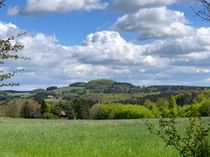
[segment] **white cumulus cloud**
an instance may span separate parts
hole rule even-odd
[[[205,80],[209,78],[210,74],[210,52],[210,38],[210,28],[204,28],[195,29],[195,34],[182,38],[175,38],[168,40],[160,40],[145,44],[136,44],[126,41],[118,32],[112,31],[102,31],[89,34],[81,45],[65,46],[59,43],[55,36],[48,36],[42,33],[29,33],[19,39],[18,42],[26,46],[20,54],[31,58],[31,60],[21,61],[6,61],[6,64],[1,66],[1,70],[5,69],[8,70],[20,67],[26,70],[18,74],[9,81],[16,82],[20,82],[23,88],[27,88],[45,87],[53,85],[66,85],[72,82],[79,81],[86,81],[99,78],[107,78],[122,81],[128,81],[138,84],[195,84],[203,85],[200,80]],[[5,37],[8,33],[12,35],[22,31],[20,28],[13,24],[0,22],[0,27],[5,29],[0,33],[0,38]]]
[[[106,3],[104,3],[99,0],[27,0],[26,5],[25,7],[15,6],[9,9],[8,12],[9,15],[28,15],[41,14],[53,12],[67,12],[83,10],[88,11],[99,9],[104,9],[106,8],[108,4]]]
[[[132,32],[136,32],[140,34],[139,37],[141,39],[151,39],[155,38],[172,37],[179,37],[188,36],[194,33],[194,29],[190,26],[186,23],[188,23],[186,18],[185,17],[183,12],[171,10],[165,7],[159,7],[155,8],[149,8],[141,9],[135,13],[127,14],[123,16],[118,18],[113,27],[118,30],[123,31]]]
[[[114,0],[112,2],[112,6],[113,10],[122,12],[126,13],[130,13],[138,11],[140,9],[147,8],[151,8],[165,6],[181,1],[181,0]],[[182,1],[186,1],[184,0],[182,0]]]

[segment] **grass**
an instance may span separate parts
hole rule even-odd
[[[132,120],[110,121],[79,121],[45,120],[35,120],[13,119],[0,119],[0,156],[3,157],[180,157],[175,149],[165,146],[161,139],[150,134],[147,130],[142,120]]]

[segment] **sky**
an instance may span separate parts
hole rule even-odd
[[[31,60],[7,60],[5,64],[0,67],[4,71],[11,71],[15,69],[25,69],[6,82],[18,82],[21,86],[4,88],[2,89],[29,90],[37,88],[45,88],[51,86],[65,86],[75,82],[85,82],[95,79],[110,79],[122,82],[128,82],[138,85],[179,85],[210,86],[210,22],[203,21],[194,15],[191,6],[196,7],[199,5],[191,0],[149,0],[145,1],[139,0],[53,0],[6,0],[6,6],[0,9],[0,38],[4,39],[9,36],[13,36],[22,32],[28,32],[24,35],[13,42],[26,46],[19,54],[25,57],[29,57]]]

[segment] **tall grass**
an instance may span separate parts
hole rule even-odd
[[[3,157],[113,157],[180,157],[175,149],[169,147],[165,147],[165,144],[158,137],[154,136],[148,132],[142,120],[100,121],[73,121],[51,120],[34,120],[12,119],[3,119],[0,124],[0,156]]]

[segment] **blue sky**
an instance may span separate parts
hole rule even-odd
[[[25,69],[25,71],[18,74],[9,81],[16,82],[20,82],[20,87],[12,87],[12,89],[24,90],[38,88],[44,88],[52,85],[63,86],[73,82],[104,78],[111,79],[118,81],[124,81],[139,85],[147,85],[176,84],[206,86],[210,86],[210,31],[209,22],[203,21],[193,15],[191,5],[198,5],[189,0],[149,0],[147,1],[137,0],[56,0],[52,1],[48,0],[11,0],[6,2],[6,6],[0,10],[1,17],[0,22],[0,38],[26,31],[27,35],[15,41],[26,46],[20,55],[31,57],[31,61],[9,61],[1,68],[8,72],[16,67]]]

